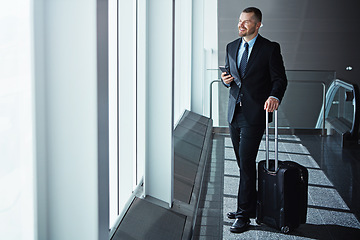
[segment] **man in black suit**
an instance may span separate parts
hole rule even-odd
[[[255,217],[257,197],[256,188],[256,158],[258,150],[265,128],[265,111],[272,112],[277,109],[282,99],[287,86],[287,80],[284,66],[279,44],[268,40],[258,34],[262,19],[262,14],[260,10],[253,7],[243,9],[239,19],[238,28],[240,38],[228,44],[226,48],[226,52],[225,67],[228,71],[221,74],[221,78],[225,86],[230,88],[229,94],[228,113],[228,119],[231,138],[240,172],[240,178],[236,212],[230,212],[227,214],[230,219],[236,219],[229,231],[238,233],[247,230],[250,222],[249,218]]]

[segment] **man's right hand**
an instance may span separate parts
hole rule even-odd
[[[224,71],[221,75],[221,79],[222,79],[224,83],[229,85],[234,79],[234,77],[233,77],[229,74],[225,72]]]

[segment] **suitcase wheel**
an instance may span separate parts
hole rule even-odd
[[[287,234],[290,230],[291,229],[287,226],[283,226],[285,227],[281,227],[281,232],[285,234]]]

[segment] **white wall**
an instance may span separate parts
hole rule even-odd
[[[119,155],[119,208],[122,209],[131,195],[136,185],[136,110],[137,102],[136,89],[137,85],[136,70],[136,1],[119,0],[118,17],[119,20],[118,25],[118,44],[119,48],[118,51],[119,84],[118,88],[119,98],[119,111],[118,115],[119,121],[119,139],[118,146],[120,150]]]
[[[164,202],[170,206],[172,205],[173,195],[173,147],[172,132],[174,123],[173,108],[174,110],[173,87],[174,82],[173,71],[173,0],[152,0],[147,2],[147,38],[146,52],[147,56],[146,68],[147,72],[146,79],[146,139],[145,174],[145,194],[153,197]]]
[[[14,1],[0,1],[0,8],[0,116],[0,239],[15,240],[30,240],[34,239],[34,195],[35,191],[34,186],[34,161],[33,150],[34,146],[33,139],[33,101],[32,83],[33,79],[32,72],[32,20],[31,5],[32,1],[28,0],[16,0]]]
[[[45,1],[35,0],[34,4],[35,16],[35,75],[37,163],[38,176],[37,181],[38,190],[37,209],[39,213],[37,217],[37,225],[38,239],[108,239],[108,181],[109,177],[108,161],[107,58],[107,1],[84,0],[72,1],[49,0]]]
[[[137,29],[137,51],[136,55],[137,59],[137,86],[136,84],[137,92],[137,111],[136,128],[137,140],[136,144],[137,168],[137,183],[139,183],[144,176],[145,170],[146,146],[146,93],[147,85],[146,81],[147,71],[147,54],[146,50],[147,42],[147,0],[138,0]]]
[[[175,72],[174,93],[174,116],[175,124],[181,117],[185,109],[190,110],[191,108],[191,85],[192,49],[192,0],[183,0],[181,1],[175,1],[175,64],[174,68]]]
[[[205,94],[203,103],[204,107],[203,114],[209,117],[210,107],[210,84],[213,80],[217,80],[219,76],[218,63],[218,30],[217,7],[217,0],[207,0],[204,6],[204,34],[205,64],[205,77],[203,83],[204,92]],[[214,125],[218,125],[218,90],[219,84],[214,83],[213,88],[213,115]]]
[[[118,15],[118,1],[109,1],[109,223],[111,228],[115,225],[119,214],[119,199],[118,177],[119,163],[118,138],[119,134],[118,129],[118,68]]]
[[[217,71],[211,70],[209,69],[217,69],[218,65],[217,54],[218,56],[217,43],[217,0],[199,0],[193,2],[192,48],[192,83],[191,106],[191,110],[202,115],[209,115],[209,90],[211,81],[217,78]]]

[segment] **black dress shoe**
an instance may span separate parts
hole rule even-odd
[[[234,233],[241,233],[247,230],[250,223],[250,220],[245,218],[237,218],[230,228],[230,231]]]
[[[227,215],[228,218],[231,219],[235,219],[236,217],[235,218],[236,212],[228,212]]]
[[[227,215],[228,218],[231,219],[235,219],[236,217],[236,212],[228,212]],[[256,218],[256,213],[250,213],[249,216],[249,218]]]

